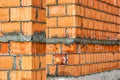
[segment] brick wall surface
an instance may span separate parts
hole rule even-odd
[[[46,18],[45,0],[0,0],[0,80],[46,80],[46,59],[45,52],[46,48],[45,39]]]
[[[119,48],[120,40],[120,0],[0,0],[0,76],[0,80],[46,80],[46,76],[60,76],[67,77],[65,76],[75,77],[107,71],[116,69],[120,69],[120,46]]]
[[[102,72],[116,69],[120,69],[120,50],[119,46],[120,34],[120,0],[48,0],[46,1],[47,9],[47,16],[46,37],[46,51],[47,75],[50,76],[64,76],[62,77],[69,76],[73,76],[77,77],[80,76],[85,75]]]

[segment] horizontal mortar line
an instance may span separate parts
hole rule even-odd
[[[52,52],[50,53],[46,53],[46,55],[50,55],[59,54],[72,55],[77,54],[75,55],[88,54],[111,54],[112,53],[113,55],[116,54],[120,54],[120,52],[75,52],[77,53],[69,52],[64,53],[66,52],[60,53],[56,53]]]
[[[119,45],[120,43],[120,41],[118,40],[100,40],[90,39],[76,38],[48,38],[47,40],[46,38],[46,43],[49,44],[53,43],[52,44],[60,43],[64,43],[69,45],[70,44],[75,43],[88,44],[95,44],[108,45]]]
[[[65,15],[63,16],[47,16],[47,18],[54,18],[59,17],[57,18],[62,17],[77,17],[84,18],[97,21],[102,22],[113,24],[118,25],[120,25],[120,24],[112,22],[100,20],[87,17],[78,15],[66,15],[68,16]]]
[[[16,69],[0,69],[0,71],[35,71],[46,70],[46,68],[41,68],[43,69],[33,70],[24,70],[20,69],[22,70]]]
[[[31,20],[25,20],[19,21],[21,20],[17,21],[0,21],[0,23],[7,23],[12,22],[10,23],[17,22],[31,22],[43,24],[46,24],[46,22],[42,22]]]
[[[46,6],[59,6],[72,5],[77,5],[82,6],[86,8],[92,9],[97,11],[106,13],[107,14],[111,14],[111,15],[120,17],[119,15],[107,12],[105,12],[105,11],[94,8],[87,6],[86,6],[82,4],[78,4],[73,3],[69,4],[63,4],[55,5],[57,4],[50,5],[52,4]]]
[[[119,6],[116,6],[114,5],[101,0],[97,0],[103,3],[107,4],[111,6],[113,6],[117,8],[120,8]]]
[[[63,78],[74,78],[72,77],[77,78],[87,76],[88,76],[92,75],[90,76],[98,74],[105,72],[110,72],[116,70],[120,70],[120,68],[115,68],[111,70],[107,70],[96,72],[92,72],[88,74],[80,74],[80,75],[76,77],[77,76],[72,76],[68,75],[66,76],[64,75],[60,76],[56,75],[52,76],[51,75],[47,75],[47,77],[51,77],[52,78],[53,77],[54,78],[58,77],[57,78],[65,77]]]
[[[3,33],[3,35],[5,35],[0,37],[0,42],[8,42],[12,41],[23,42],[29,42],[27,41],[32,42],[45,42],[45,32],[34,33],[33,35],[24,35],[21,33],[17,32],[13,32],[11,33]]]
[[[112,61],[108,61],[100,62],[95,62],[82,64],[75,64],[71,65],[73,64],[67,64],[69,63],[58,65],[60,64],[46,64],[49,66],[59,65],[60,67],[61,65],[68,66],[81,66],[94,64],[99,64],[106,63],[119,62],[120,60],[116,60]]]
[[[28,8],[28,7],[41,9],[45,10],[47,9],[37,6],[29,5],[27,6],[12,6],[4,7],[0,7],[1,8]]]
[[[69,26],[65,27],[67,26],[62,27],[64,26],[60,26],[58,27],[47,27],[48,29],[53,28],[68,28],[66,29],[73,28],[78,28],[76,29],[80,28],[79,29],[92,30],[96,31],[107,32],[120,34],[120,32],[116,32],[104,30],[100,30],[96,29],[85,28],[82,26],[71,26],[73,27]]]

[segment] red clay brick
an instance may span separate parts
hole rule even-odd
[[[7,8],[0,8],[0,21],[8,21],[9,19],[9,9]],[[4,2],[6,2],[5,0]],[[1,3],[0,2],[0,4],[1,4]]]
[[[1,49],[0,50],[0,54],[7,54],[8,52],[8,43],[0,43]]]
[[[41,0],[22,0],[22,6],[27,6],[32,5],[33,6],[37,6],[41,7]]]
[[[11,72],[10,76],[12,80],[17,80],[15,79],[20,80],[36,80],[36,75],[38,74],[34,71],[11,71]]]
[[[59,0],[58,3],[60,4],[71,3],[77,3],[79,1],[77,0],[68,0],[70,1],[63,0]]]
[[[68,64],[77,64],[78,66],[79,62],[79,54],[69,54],[68,57]]]
[[[65,28],[49,28],[49,38],[60,37],[66,37],[66,35]]]
[[[46,68],[46,56],[41,56],[40,59],[41,64],[41,68]]]
[[[36,9],[35,8],[27,7],[26,8],[24,7],[22,8],[12,8],[10,14],[11,12],[11,19],[12,21],[16,21],[29,20],[35,20],[36,19],[36,15],[35,12],[36,14]]]
[[[46,63],[48,64],[52,64],[53,62],[53,55],[49,54],[46,54]]]
[[[46,23],[47,27],[56,27],[57,25],[57,18],[47,18],[47,25]]]
[[[0,28],[2,33],[7,33],[16,32],[20,32],[20,23],[19,22],[15,22],[13,23],[10,22],[6,23],[2,23],[0,24]]]
[[[3,1],[5,0],[0,0],[0,7],[9,7],[16,6],[20,6],[20,0],[11,0],[13,1],[9,0]]]
[[[76,77],[81,75],[81,70],[80,66],[67,66],[67,70],[69,71],[67,71],[69,76],[76,76]]]
[[[46,53],[60,53],[60,44],[47,44],[46,47]]]
[[[48,5],[49,4],[56,4],[56,0],[46,0],[46,4]]]
[[[76,28],[68,28],[67,33],[67,37],[72,38],[76,38]]]
[[[28,22],[24,22],[23,24],[22,22],[22,33],[25,35],[31,35],[35,33],[44,32],[45,30],[45,26],[43,24],[37,23]]]
[[[64,16],[65,14],[65,8],[66,10],[65,6],[50,6],[49,9],[50,12],[49,13],[50,16]]]
[[[38,9],[38,15],[37,20],[41,22],[46,22],[46,11],[43,9]]]
[[[10,46],[11,44],[10,49],[11,49],[10,53],[13,54],[32,54],[32,48],[31,50],[32,46],[32,43],[30,42],[10,42]],[[25,46],[26,46],[26,47],[25,48]]]
[[[1,77],[0,75],[0,80],[7,80],[7,71],[0,71]]]
[[[55,65],[53,66],[49,66],[49,74],[51,75],[55,75],[56,73],[56,66]]]
[[[47,77],[46,70],[42,70],[42,79],[40,80],[46,80]],[[39,79],[38,78],[38,80],[39,80]]]
[[[13,58],[9,56],[0,56],[0,60],[1,58],[0,63],[1,64],[0,67],[1,71],[3,69],[12,69],[13,65]]]
[[[77,48],[76,50],[77,46],[76,44],[67,45],[69,46],[63,44],[62,47],[62,52],[65,53],[69,53],[67,52],[72,53],[76,53],[76,52]]]
[[[80,11],[79,12],[80,8],[79,10],[78,6],[74,5],[68,5],[67,8],[67,15],[78,15]]]
[[[70,27],[73,26],[71,27],[76,26],[75,18],[76,19],[75,17],[59,17],[58,20],[58,26],[61,27]]]
[[[64,64],[66,60],[65,55],[63,54],[55,54],[54,59],[54,64]]]
[[[26,56],[24,57],[22,57],[22,69],[25,70],[30,70],[39,69],[39,57]],[[28,64],[28,62],[29,62],[29,63]]]

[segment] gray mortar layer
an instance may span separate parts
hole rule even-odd
[[[114,71],[104,72],[103,72],[95,74],[88,75],[84,76],[74,77],[52,77],[48,76],[47,79],[48,80],[120,80],[120,70],[112,70]]]
[[[78,43],[83,44],[95,44],[110,45],[120,45],[120,40],[101,40],[89,39],[75,38],[52,38],[46,39],[46,35],[45,32],[35,33],[32,35],[23,35],[22,33],[14,32],[12,33],[6,33],[2,34],[5,35],[0,37],[0,42],[7,42],[11,41],[22,42],[46,42],[48,44],[52,44],[50,43],[54,44],[59,43],[63,43],[67,45],[74,43],[77,43],[80,44]]]
[[[3,34],[5,35],[0,37],[0,42],[4,42],[15,41],[20,42],[18,41],[23,42],[31,42],[29,41],[38,42],[45,42],[45,32],[37,33],[32,34],[34,35],[24,35],[21,33],[15,32],[13,33],[5,33]]]
[[[51,44],[51,43],[54,44],[59,43],[63,43],[67,45],[74,43],[87,44],[96,44],[109,45],[120,45],[120,40],[98,40],[92,39],[88,39],[74,38],[76,39],[68,38],[52,38],[50,39],[46,39],[46,43]]]

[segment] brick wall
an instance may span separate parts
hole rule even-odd
[[[118,0],[11,0],[13,1],[7,0],[0,0],[0,76],[0,80],[46,80],[46,66],[47,68],[47,76],[64,76],[62,77],[70,76],[79,77],[77,76],[85,75],[102,72],[116,69],[120,69],[120,50],[119,46],[120,42],[120,1]],[[47,25],[46,23],[47,20]]]
[[[46,62],[45,51],[46,47],[45,40],[45,29],[46,23],[45,25],[46,19],[45,0],[0,0],[0,80],[46,80]]]
[[[46,38],[46,47],[47,75],[50,76],[64,76],[62,77],[69,76],[78,76],[85,75],[102,72],[116,69],[120,69],[120,50],[119,46],[120,34],[120,10],[119,12],[120,6],[120,1],[118,0],[48,0],[46,1],[47,7],[47,17]]]

